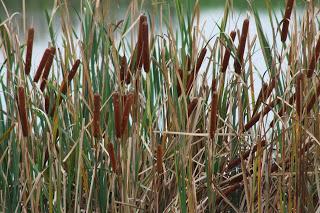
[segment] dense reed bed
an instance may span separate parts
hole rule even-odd
[[[198,2],[175,0],[174,6],[167,9],[166,4],[156,4],[151,6],[150,12],[141,11],[144,2],[132,0],[123,18],[115,23],[108,21],[106,9],[113,9],[106,3],[98,1],[81,1],[80,10],[76,12],[81,29],[74,28],[69,17],[74,10],[68,7],[67,1],[56,0],[51,14],[46,13],[50,38],[41,58],[32,58],[40,28],[32,25],[22,40],[19,36],[14,18],[9,15],[0,19],[0,48],[4,61],[0,61],[0,212],[262,212],[320,212],[320,181],[319,177],[320,161],[320,116],[319,112],[320,100],[319,60],[320,48],[319,4],[314,1],[306,1],[297,9],[295,1],[289,0],[282,4],[281,17],[273,10],[270,0],[263,1],[269,16],[269,23],[261,23],[259,12],[253,1],[249,1],[247,11],[241,11],[246,16],[232,28],[233,16],[232,0],[226,0],[224,15],[217,24],[220,32],[209,39],[205,37],[199,19],[201,12]],[[266,36],[265,25],[271,25],[272,36]],[[252,59],[256,52],[262,53],[258,62]],[[258,70],[257,63],[264,64],[265,70]],[[55,20],[61,21],[58,26],[51,23]]]

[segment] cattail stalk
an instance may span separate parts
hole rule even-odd
[[[94,102],[93,119],[93,136],[97,138],[100,137],[100,113],[101,103],[101,99],[99,94],[95,94],[94,97]]]
[[[44,53],[39,65],[33,80],[36,84],[38,82],[42,74],[42,72],[47,62],[50,55],[50,50],[51,49],[47,48]]]
[[[249,26],[249,19],[245,19],[243,23],[242,29],[242,33],[240,39],[238,48],[237,53],[237,57],[235,60],[234,64],[235,72],[240,75],[243,64],[243,60],[246,43],[247,38],[248,34]]]
[[[147,21],[144,21],[142,25],[142,33],[143,43],[142,60],[143,66],[146,73],[149,73],[150,69],[150,58],[149,41],[148,23]]]
[[[115,122],[116,137],[119,138],[121,138],[121,111],[120,106],[121,108],[120,103],[120,96],[118,92],[115,92],[112,97],[113,99],[114,110]]]
[[[56,51],[54,47],[50,48],[50,54],[49,56],[46,64],[44,70],[42,77],[42,81],[40,87],[41,91],[43,92],[45,88],[47,81],[50,71],[51,67],[52,66],[55,53],[55,51]]]
[[[134,94],[132,93],[128,95],[126,99],[123,113],[122,117],[121,128],[122,132],[121,130],[121,134],[120,138],[124,133],[124,132],[127,128],[129,119],[129,116],[131,109],[132,106],[134,101]]]
[[[18,108],[20,120],[21,125],[22,129],[22,132],[24,137],[28,137],[29,133],[28,129],[29,129],[26,106],[25,92],[23,87],[19,86],[21,87],[18,87]]]
[[[114,172],[117,173],[118,173],[118,171],[116,159],[115,154],[114,147],[112,143],[108,143],[107,146],[107,151],[109,155],[110,159],[111,166]]]
[[[281,41],[284,42],[286,41],[288,33],[289,28],[289,24],[294,3],[294,0],[287,0],[286,8],[283,20],[283,24],[281,34]]]
[[[226,48],[225,53],[223,59],[221,71],[223,73],[225,73],[227,69],[229,62],[231,54],[231,49],[227,47]],[[236,36],[236,32],[234,31],[233,30],[230,34],[230,36],[233,43],[234,41]]]
[[[201,51],[199,56],[197,60],[196,66],[193,70],[189,75],[187,81],[187,94],[189,94],[194,83],[194,79],[195,79],[197,75],[200,70],[202,64],[204,60],[205,56],[207,52],[207,48],[205,46]]]
[[[307,75],[308,78],[311,78],[315,69],[318,59],[319,61],[320,51],[320,36],[319,36],[316,46],[316,47],[311,59],[308,70]]]
[[[34,28],[30,28],[28,31],[27,42],[26,59],[25,70],[25,74],[27,75],[31,74],[30,73],[32,58],[33,43],[34,39]]]
[[[158,144],[157,147],[157,170],[158,174],[161,174],[163,171],[163,149],[161,144]]]
[[[209,134],[211,139],[213,139],[217,128],[217,120],[218,102],[218,93],[216,87],[216,79],[214,79],[213,82],[212,91],[213,89],[212,97],[211,108],[210,125],[210,130]]]

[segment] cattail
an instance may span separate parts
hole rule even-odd
[[[49,114],[50,106],[50,98],[47,94],[45,97],[45,110],[46,114]]]
[[[229,62],[231,54],[231,52],[230,48],[226,47],[225,53],[223,59],[221,71],[223,73],[225,73],[227,69]],[[234,41],[236,36],[236,32],[234,31],[233,30],[230,34],[230,36],[233,43]]]
[[[309,78],[311,78],[316,66],[318,60],[320,55],[320,35],[319,37],[316,45],[315,52],[314,52],[310,62],[307,74],[308,79]]]
[[[68,75],[68,82],[70,83],[74,77],[79,67],[81,61],[78,59],[77,59],[73,65]]]
[[[246,43],[247,38],[248,34],[249,26],[249,19],[245,19],[243,23],[242,29],[242,33],[240,39],[238,48],[237,53],[237,58],[235,60],[234,65],[235,71],[238,75],[239,74],[241,73],[241,69],[243,65],[243,59]]]
[[[122,85],[123,83],[125,80],[125,79],[127,72],[128,68],[128,64],[125,56],[121,56],[123,57],[120,57],[120,81]]]
[[[117,173],[118,173],[118,170],[116,160],[114,149],[114,147],[112,143],[108,143],[107,146],[107,151],[109,155],[110,159],[111,166],[114,172]]]
[[[141,69],[143,64],[142,57],[143,59],[142,51],[143,53],[144,43],[145,41],[143,40],[145,36],[144,34],[145,26],[143,26],[147,20],[147,17],[145,15],[141,15],[140,17],[139,24],[138,35],[137,50],[137,54],[136,63],[139,69]]]
[[[192,116],[191,115],[198,103],[198,98],[194,98],[188,105],[188,117]]]
[[[190,55],[187,55],[186,58],[186,63],[187,67],[186,65],[186,70],[189,71],[191,70],[191,61],[192,63]]]
[[[158,174],[161,174],[163,171],[163,149],[161,144],[158,144],[157,147],[157,170]]]
[[[19,88],[18,86],[18,108],[20,119],[22,130],[23,135],[24,137],[28,137],[29,133],[28,128],[28,120],[27,115],[26,104],[24,88],[20,86]]]
[[[31,67],[32,55],[33,46],[34,36],[34,28],[30,28],[28,31],[27,42],[26,59],[25,70],[25,74],[28,75],[29,75]]]
[[[283,24],[281,34],[281,41],[284,42],[286,41],[288,33],[290,19],[293,7],[294,1],[295,0],[287,0],[287,3],[285,13],[283,20]]]
[[[93,119],[93,136],[97,138],[100,137],[100,113],[101,103],[101,99],[99,94],[95,94],[94,97],[94,102]]]
[[[259,121],[260,117],[264,117],[267,114],[279,103],[279,99],[274,99],[276,100],[271,101],[264,109],[263,111],[256,114],[251,118],[249,122],[245,125],[244,130],[245,131],[247,131]]]
[[[194,81],[194,80],[196,77],[204,60],[207,50],[207,49],[205,46],[201,51],[199,56],[197,60],[196,66],[193,70],[189,75],[187,81],[187,94],[189,94],[193,85]]]
[[[135,46],[134,50],[130,59],[130,63],[129,68],[131,72],[132,72],[136,71],[138,63],[137,54],[138,56],[138,42],[140,41],[138,41]],[[126,78],[126,80],[127,82],[128,74],[131,74],[128,72]],[[130,83],[125,82],[128,84]],[[130,76],[129,76],[130,78],[132,77]]]
[[[303,74],[301,73],[299,73],[296,80],[296,108],[297,114],[300,120],[301,117],[302,109],[301,105],[302,107],[303,93],[302,95],[303,89]]]
[[[209,134],[211,139],[215,138],[214,137],[217,126],[217,120],[218,102],[218,94],[216,88],[216,81],[214,78],[213,82],[212,91],[213,89],[212,97],[211,108],[210,125],[210,130]]]
[[[320,94],[320,82],[319,82],[317,87],[316,90],[315,95],[314,93],[308,102],[306,106],[306,113],[308,114],[312,109],[316,102],[316,101]]]
[[[258,96],[258,98],[253,111],[253,114],[254,116],[257,111],[260,105],[263,101],[268,89],[268,85],[267,83],[263,83],[263,85]]]
[[[125,130],[126,130],[128,124],[129,116],[130,111],[134,101],[134,94],[132,93],[128,95],[126,99],[123,113],[122,118],[121,127],[122,133],[121,131],[121,136],[123,135]]]
[[[34,80],[32,80],[36,83],[38,82],[41,76],[43,70],[47,62],[50,55],[50,50],[51,49],[47,48],[44,53],[39,65],[38,68],[34,77]]]
[[[115,92],[112,97],[113,97],[114,112],[115,120],[115,124],[116,136],[117,138],[121,138],[121,117],[120,100],[120,96],[118,92]]]
[[[147,21],[144,21],[142,25],[142,34],[143,44],[142,57],[142,61],[145,72],[148,73],[150,70],[150,57],[149,42],[149,38],[148,25]]]
[[[53,47],[51,48],[50,49],[50,54],[49,56],[46,64],[44,70],[42,77],[42,81],[40,87],[41,91],[43,92],[45,88],[46,84],[50,71],[53,61],[55,53],[55,51],[56,51],[54,47]]]

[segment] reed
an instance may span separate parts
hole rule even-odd
[[[318,60],[319,60],[320,52],[320,36],[319,36],[315,49],[312,56],[311,55],[311,60],[308,68],[307,77],[310,78],[311,78],[313,74]]]
[[[34,34],[34,28],[30,28],[28,31],[27,42],[26,61],[25,59],[25,74],[28,75],[30,74],[31,65],[32,61],[32,52],[33,48]]]
[[[18,95],[17,93],[18,99],[18,108],[20,120],[20,123],[22,131],[24,137],[28,137],[29,135],[29,128],[27,112],[26,100],[25,93],[25,88],[21,86],[19,86],[18,89]]]
[[[229,62],[231,54],[231,49],[227,47],[226,48],[225,53],[223,58],[221,70],[222,73],[225,73],[227,69]],[[230,34],[231,41],[234,42],[236,36],[236,32],[234,31],[233,30]]]
[[[50,52],[46,65],[45,65],[42,77],[42,80],[40,86],[41,91],[43,92],[46,86],[46,85],[48,78],[51,68],[51,67],[53,63],[54,57],[56,50],[54,47],[51,47],[50,50]]]
[[[234,67],[235,71],[237,74],[241,74],[241,72],[243,64],[243,60],[246,43],[249,29],[249,19],[245,19],[242,26],[242,31],[241,36],[239,41],[239,45],[237,51],[237,56],[234,63]]]
[[[42,74],[43,69],[44,69],[47,62],[49,58],[51,50],[48,48],[47,48],[44,53],[41,60],[35,75],[33,80],[36,84],[38,82]]]
[[[100,132],[100,114],[101,102],[101,98],[99,94],[95,94],[94,97],[94,102],[93,119],[92,123],[93,129],[93,136],[97,138],[99,138],[101,133]]]
[[[290,20],[292,11],[293,10],[294,0],[287,0],[285,13],[282,21],[282,26],[281,37],[281,41],[284,42],[286,41],[288,35],[289,27]]]

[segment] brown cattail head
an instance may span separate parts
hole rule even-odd
[[[210,124],[210,128],[209,135],[212,140],[214,137],[217,126],[217,121],[218,103],[218,93],[216,89],[216,81],[214,78],[212,88],[212,96],[211,109]]]
[[[187,55],[186,58],[186,70],[189,71],[191,70],[191,63],[192,63],[190,55]]]
[[[115,122],[115,126],[116,136],[117,138],[121,138],[121,111],[120,106],[121,108],[120,103],[120,94],[117,92],[115,92],[112,97],[113,99],[114,110]]]
[[[50,50],[51,49],[47,48],[44,53],[39,65],[35,75],[34,78],[34,80],[33,81],[37,83],[39,80],[41,76],[43,70],[48,60],[50,54]]]
[[[30,28],[28,31],[27,42],[26,59],[25,70],[25,74],[28,75],[29,75],[31,67],[32,55],[33,46],[34,36],[34,28]]]
[[[142,52],[143,54],[144,43],[145,41],[143,40],[145,36],[144,34],[145,22],[147,22],[147,17],[145,15],[141,15],[140,18],[139,22],[138,37],[137,48],[137,52],[136,63],[139,69],[141,69],[143,64],[142,58],[143,58]]]
[[[115,154],[114,147],[112,143],[108,143],[107,146],[107,151],[109,155],[110,159],[111,166],[114,172],[117,173],[118,173],[118,170],[116,160]]]
[[[296,80],[296,106],[297,114],[300,120],[301,117],[302,111],[303,90],[303,74],[301,73],[299,73]]]
[[[196,107],[198,103],[198,98],[194,98],[188,105],[188,116],[189,118]]]
[[[281,41],[284,42],[286,41],[288,33],[289,25],[290,20],[293,7],[294,3],[294,0],[287,0],[286,8],[283,20],[283,24],[281,34]]]
[[[150,58],[149,41],[148,23],[147,21],[144,21],[142,25],[142,34],[143,44],[142,57],[142,61],[145,72],[148,73],[150,69]]]
[[[229,62],[231,54],[231,49],[227,47],[226,46],[226,50],[223,58],[221,72],[224,73],[226,72]],[[234,41],[236,36],[236,32],[234,31],[233,30],[230,34],[230,36],[233,43]]]
[[[94,97],[94,102],[93,119],[93,136],[97,138],[100,137],[100,113],[101,103],[101,99],[99,94],[95,94]]]
[[[193,70],[189,75],[187,79],[187,89],[186,87],[187,94],[189,94],[194,83],[194,79],[195,79],[197,75],[204,60],[207,50],[207,49],[205,46],[201,51],[197,60],[196,66]]]
[[[40,87],[41,91],[44,91],[47,81],[53,61],[56,49],[53,47],[51,48],[50,49],[50,53],[46,64],[44,70],[42,77],[42,81]]]
[[[249,19],[245,19],[243,23],[241,36],[240,39],[238,48],[237,53],[237,57],[235,60],[234,64],[235,72],[240,75],[243,64],[243,60],[246,43],[247,38],[248,34],[249,26]]]
[[[127,97],[125,101],[124,109],[122,117],[121,128],[122,132],[121,130],[121,137],[124,133],[124,132],[126,129],[128,125],[130,111],[134,101],[134,94],[132,93],[128,95],[127,96]]]
[[[311,78],[315,69],[316,65],[320,55],[320,34],[317,42],[316,47],[311,59],[308,70],[307,75],[308,78]]]
[[[126,75],[128,70],[128,64],[125,56],[121,56],[123,57],[120,57],[120,81],[122,85],[125,80]]]
[[[163,171],[163,149],[161,144],[158,144],[157,147],[157,170],[158,174],[161,174]]]
[[[29,133],[28,128],[28,122],[27,113],[26,104],[24,88],[20,86],[19,88],[18,86],[18,108],[20,120],[22,131],[24,137],[28,137]]]
[[[177,81],[177,93],[179,98],[181,94],[182,93],[181,86],[178,80]],[[178,71],[179,76],[183,83],[183,70],[179,68]]]
[[[79,67],[81,61],[78,59],[77,59],[73,65],[68,75],[68,82],[70,83],[74,77]]]

